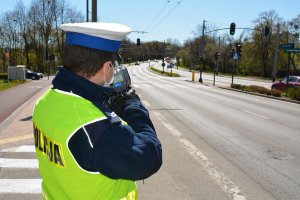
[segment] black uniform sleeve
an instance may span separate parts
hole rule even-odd
[[[94,172],[97,171],[110,178],[115,179],[142,180],[146,178],[158,171],[162,164],[162,154],[161,145],[149,116],[148,112],[144,107],[139,100],[132,99],[125,102],[122,117],[128,124],[128,127],[119,123],[112,123],[104,126],[103,122],[99,122],[92,124],[88,127],[80,129],[70,140],[69,147],[77,163],[85,170]]]
[[[161,145],[147,111],[141,103],[141,102],[135,99],[126,101],[122,115],[123,119],[127,122],[129,126],[117,125],[113,125],[107,128],[102,138],[95,144],[95,157],[93,166],[106,176],[115,179],[123,179],[138,180],[147,178],[159,170],[162,163],[162,154]]]

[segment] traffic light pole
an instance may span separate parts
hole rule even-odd
[[[292,53],[288,52],[288,64],[287,77],[287,85],[286,89],[288,89],[289,79],[289,75],[290,71],[289,73],[290,69],[290,64],[291,58],[291,54]]]
[[[92,0],[92,22],[97,22],[97,0]]]
[[[237,60],[235,59],[234,58],[234,63],[232,71],[232,80],[231,85],[233,85],[234,74],[236,69],[236,64]]]
[[[203,83],[202,74],[202,70],[203,72],[205,62],[204,59],[204,47],[203,45],[202,60],[202,67],[200,67],[200,73],[199,82],[202,83]],[[204,42],[205,37],[204,39],[205,29],[205,20],[203,20],[202,35],[202,39]],[[199,50],[200,52],[200,49]],[[200,58],[200,55],[199,56]]]
[[[215,80],[216,72],[218,64],[218,60],[216,60],[215,63],[214,73],[213,86],[215,86]]]
[[[89,0],[86,0],[86,22],[89,22]]]
[[[278,51],[279,41],[280,33],[279,35],[280,31],[280,25],[278,22],[277,26],[276,41],[276,45],[273,59],[273,63],[272,78],[272,82],[275,82],[276,76],[276,67],[277,63]]]

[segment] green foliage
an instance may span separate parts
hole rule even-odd
[[[0,73],[0,80],[7,80],[7,74],[5,73]]]
[[[289,88],[287,92],[287,97],[289,97],[295,100],[299,100],[300,102],[300,87],[295,87],[293,88]]]

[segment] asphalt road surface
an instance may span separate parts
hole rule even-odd
[[[162,141],[164,156],[164,166],[154,177],[150,178],[151,183],[140,184],[140,189],[146,188],[142,195],[143,199],[184,199],[296,199],[300,199],[300,122],[299,118],[300,112],[300,105],[222,89],[190,82],[185,76],[180,78],[165,77],[154,74],[147,69],[148,63],[129,67],[133,85],[141,95],[145,105],[148,107],[158,129],[158,134]],[[147,193],[146,189],[152,191]]]

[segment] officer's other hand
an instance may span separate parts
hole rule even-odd
[[[122,112],[124,108],[124,104],[128,101],[134,99],[141,101],[140,100],[140,99],[136,92],[134,91],[136,90],[130,89],[126,94],[122,96],[115,99],[111,104],[111,108],[116,114],[120,115]]]

